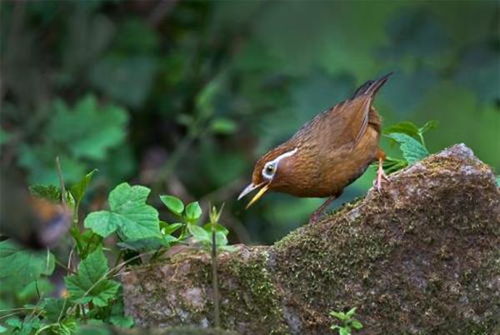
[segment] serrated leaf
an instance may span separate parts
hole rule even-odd
[[[107,260],[102,250],[98,249],[90,254],[79,264],[77,274],[65,278],[66,287],[70,295],[70,299],[77,303],[86,303],[91,302],[100,307],[107,306],[108,301],[116,297],[120,284],[115,281],[106,279],[108,269]]]
[[[53,202],[59,203],[61,200],[61,192],[59,188],[53,185],[42,185],[36,184],[38,185],[33,185],[29,187],[29,189],[32,195],[36,197],[45,199],[50,201]]]
[[[93,176],[97,171],[97,169],[94,169],[88,173],[77,183],[70,188],[71,195],[73,196],[78,205],[81,201]]]
[[[16,293],[16,297],[21,301],[29,301],[34,298],[37,298],[42,295],[43,296],[47,295],[54,291],[54,285],[46,278],[42,277],[32,282],[27,285],[21,290]]]
[[[57,101],[54,106],[55,114],[52,118],[45,133],[49,134],[50,138],[62,146],[67,148],[73,157],[100,160],[104,159],[108,150],[122,142],[125,136],[125,128],[127,117],[125,110],[111,104],[99,106],[96,100],[93,96],[89,95],[79,101],[73,109],[68,108],[61,100]]]
[[[160,200],[164,203],[169,210],[175,214],[180,215],[181,215],[184,210],[184,205],[182,201],[178,198],[174,196],[170,195],[162,195],[161,197],[160,195]]]
[[[45,318],[50,322],[58,322],[65,314],[66,310],[70,307],[70,303],[67,299],[59,298],[45,298],[43,302],[43,309],[45,312]]]
[[[122,236],[124,240],[135,240],[152,237],[160,237],[158,213],[156,209],[145,203],[150,192],[149,188],[137,185],[132,187],[127,183],[122,183],[110,192],[109,199],[110,210],[90,213],[86,218],[84,222],[85,227],[89,228],[102,237],[106,237],[115,231]]]
[[[102,236],[99,235],[93,232],[92,230],[88,229],[89,230],[84,230],[80,235],[80,240],[83,245],[85,245],[85,249],[81,252],[80,258],[86,258],[88,254],[92,253],[93,252],[102,245],[102,240],[103,240]]]
[[[30,145],[21,145],[20,150],[19,164],[29,171],[29,182],[33,184],[49,184],[58,185],[59,181],[56,168],[55,167],[55,157],[59,156],[65,183],[66,182],[71,183],[78,181],[85,172],[86,169],[84,163],[76,159],[65,154],[60,154],[53,144],[47,143],[42,144]]]
[[[31,250],[25,249],[8,240],[0,242],[0,289],[19,291],[31,282],[35,281],[42,275],[49,275],[53,272],[55,264],[53,255],[49,251],[43,252],[35,252]]]
[[[198,202],[192,202],[186,206],[185,214],[188,221],[192,222],[196,222],[201,216],[202,214],[202,210]]]
[[[412,137],[406,134],[400,133],[392,133],[386,136],[392,139],[399,143],[403,156],[407,161],[410,165],[424,158],[429,155],[428,150],[418,141]]]

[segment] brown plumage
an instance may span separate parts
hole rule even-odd
[[[286,193],[300,197],[330,197],[318,211],[322,211],[326,205],[339,195],[345,187],[361,176],[369,165],[378,159],[381,164],[384,155],[378,145],[381,127],[381,121],[377,112],[372,105],[375,96],[378,91],[385,83],[391,73],[376,80],[367,82],[357,89],[352,97],[319,114],[301,128],[287,141],[267,153],[256,163],[252,177],[252,183],[240,194],[240,198],[257,188],[261,189],[248,205],[254,202],[268,190]],[[380,166],[377,185],[379,188],[383,172]],[[317,211],[313,221],[321,213]]]

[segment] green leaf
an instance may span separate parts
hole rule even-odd
[[[123,315],[124,316],[111,316],[110,319],[111,324],[112,324],[119,327],[126,328],[132,328],[134,325],[134,321],[132,317]]]
[[[402,133],[392,133],[386,136],[391,138],[400,144],[400,149],[402,152],[404,157],[410,165],[424,158],[429,155],[428,150],[419,142],[412,137],[406,134]]]
[[[226,236],[227,235],[220,231],[219,231],[215,233],[216,246],[218,247],[222,246],[226,246],[228,244],[228,240]]]
[[[211,234],[204,229],[199,226],[195,224],[188,224],[188,230],[196,240],[200,242],[205,243],[211,244],[212,240],[211,238]]]
[[[20,151],[19,164],[29,171],[29,181],[33,184],[51,184],[58,185],[59,181],[56,168],[55,167],[55,157],[59,156],[65,183],[66,182],[71,183],[78,181],[85,172],[86,169],[84,163],[66,154],[59,154],[58,150],[53,143],[45,143],[41,144],[29,145],[24,144],[20,146]]]
[[[127,115],[125,110],[113,105],[98,106],[96,99],[90,94],[79,101],[72,111],[61,101],[57,101],[54,106],[55,114],[50,119],[50,123],[46,131],[50,138],[62,146],[67,148],[73,157],[100,160],[104,159],[108,150],[122,142],[125,137],[125,128],[127,120]]]
[[[343,328],[339,328],[339,335],[351,335],[350,329],[349,328],[341,327]]]
[[[97,306],[103,307],[108,305],[109,300],[115,298],[120,286],[118,282],[106,279],[108,269],[107,260],[102,250],[98,249],[92,253],[79,264],[77,274],[65,278],[66,287],[70,295],[70,299],[77,303],[85,303],[92,302]]]
[[[229,230],[225,227],[220,224],[216,223],[218,224],[213,225],[215,229],[216,232],[219,232],[223,233],[226,237],[229,233]],[[212,230],[212,224],[210,223],[206,223],[208,224],[203,225],[203,227],[207,232],[211,232]]]
[[[45,318],[50,322],[58,322],[64,317],[67,310],[70,306],[70,302],[66,299],[60,298],[45,298],[43,302],[43,308],[45,312]]]
[[[110,330],[99,325],[92,325],[88,324],[90,325],[85,325],[79,328],[76,334],[77,335],[112,335],[111,331]]]
[[[95,169],[85,175],[81,180],[70,188],[70,191],[76,202],[78,204],[80,203],[83,197],[92,178],[95,172],[97,172],[97,169]]]
[[[359,330],[363,328],[363,326],[361,322],[357,320],[352,320],[351,325],[354,329]]]
[[[8,329],[5,327],[1,325],[0,326],[0,333],[5,333]]]
[[[31,194],[36,197],[45,199],[50,201],[53,202],[59,203],[61,200],[61,192],[59,188],[53,185],[42,185],[36,184],[38,185],[33,185],[29,187]]]
[[[500,175],[498,176],[496,176],[496,181],[497,187],[500,187]]]
[[[146,251],[160,249],[158,248],[169,246],[171,242],[177,241],[177,239],[169,235],[163,235],[160,237],[153,237],[135,240],[128,240],[117,244],[120,248],[133,250],[136,251]]]
[[[181,215],[184,210],[184,205],[182,201],[178,198],[174,196],[168,195],[164,195],[160,196],[161,201],[165,204],[168,209],[175,214],[180,215]]]
[[[419,133],[422,134],[430,130],[437,128],[438,124],[438,121],[434,120],[429,120],[431,121],[426,122],[423,127],[419,128]]]
[[[213,133],[225,135],[232,134],[237,130],[237,126],[235,122],[229,119],[225,118],[217,118],[212,121],[210,127]]]
[[[399,159],[390,157],[386,157],[386,158],[383,163],[383,167],[385,171],[389,174],[390,174],[397,171],[402,169],[408,166],[408,165],[407,161],[403,159]]]
[[[184,225],[183,223],[175,223],[169,224],[165,222],[161,221],[160,220],[161,230],[162,234],[166,235],[170,235],[176,231]]]
[[[20,335],[29,335],[34,334],[36,330],[40,328],[41,324],[39,319],[36,317],[25,317],[22,321],[18,318],[17,317],[13,318],[7,319],[5,323],[13,328],[17,331],[13,334]]]
[[[122,183],[110,192],[109,201],[110,211],[101,211],[90,213],[86,218],[84,222],[85,227],[89,228],[102,237],[106,237],[116,231],[122,236],[124,240],[136,240],[151,237],[160,236],[158,211],[145,203],[150,192],[149,188],[142,186],[131,186],[127,183]]]
[[[341,312],[331,311],[329,314],[334,317],[342,321],[347,320],[348,318],[346,314],[347,313]]]
[[[355,314],[357,308],[355,307],[353,307],[353,308],[349,310],[346,314],[347,317],[350,318]]]
[[[186,217],[189,222],[195,222],[200,218],[202,214],[202,210],[198,202],[192,202],[186,206],[186,210],[185,213]]]
[[[103,238],[99,235],[95,233],[91,230],[90,229],[86,229],[80,235],[80,240],[81,242],[85,247],[80,256],[82,258],[86,258],[88,254],[89,254],[93,252],[98,248],[103,246],[102,245]]]
[[[8,290],[19,291],[28,284],[36,280],[42,275],[51,275],[54,269],[54,256],[49,251],[43,252],[35,252],[31,250],[25,249],[8,240],[0,242],[0,290]]]
[[[417,139],[419,136],[420,130],[413,122],[407,121],[402,121],[404,122],[397,123],[390,126],[384,129],[384,134],[399,133],[407,134],[408,135]]]
[[[54,291],[54,285],[46,278],[42,277],[32,282],[27,285],[21,290],[16,293],[17,298],[21,301],[32,301],[33,298],[39,298],[39,296],[43,296],[48,295]]]

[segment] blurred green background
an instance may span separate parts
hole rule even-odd
[[[236,196],[249,180],[253,165],[260,155],[291,136],[297,128],[318,113],[348,97],[363,82],[391,71],[396,72],[375,101],[386,125],[405,119],[421,124],[434,118],[441,125],[427,136],[427,143],[432,152],[460,141],[466,143],[483,160],[500,171],[500,13],[498,1],[179,1],[1,1],[1,166],[3,170],[22,169],[29,183],[58,184],[54,158],[60,156],[66,182],[71,184],[93,168],[99,168],[99,173],[86,204],[88,210],[101,208],[108,191],[122,180],[152,187],[156,194],[175,194],[186,201],[201,200],[203,205],[227,203],[222,223],[231,228],[233,242],[270,243],[307,221],[309,214],[321,203],[321,199],[298,199],[286,195],[270,194],[249,210],[244,210],[245,202],[236,202]],[[365,193],[372,183],[375,170],[371,169],[347,190],[336,205]],[[398,153],[385,141],[382,146],[392,154]]]

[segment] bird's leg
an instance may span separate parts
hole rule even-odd
[[[385,154],[383,151],[379,150],[377,154],[378,162],[377,179],[374,181],[374,185],[377,190],[377,191],[381,191],[382,187],[382,181],[388,181],[388,178],[383,169],[383,162],[385,158]]]
[[[310,217],[309,223],[312,224],[317,223],[321,217],[326,208],[337,198],[341,195],[338,193],[327,198],[324,202],[319,208],[314,211]]]

